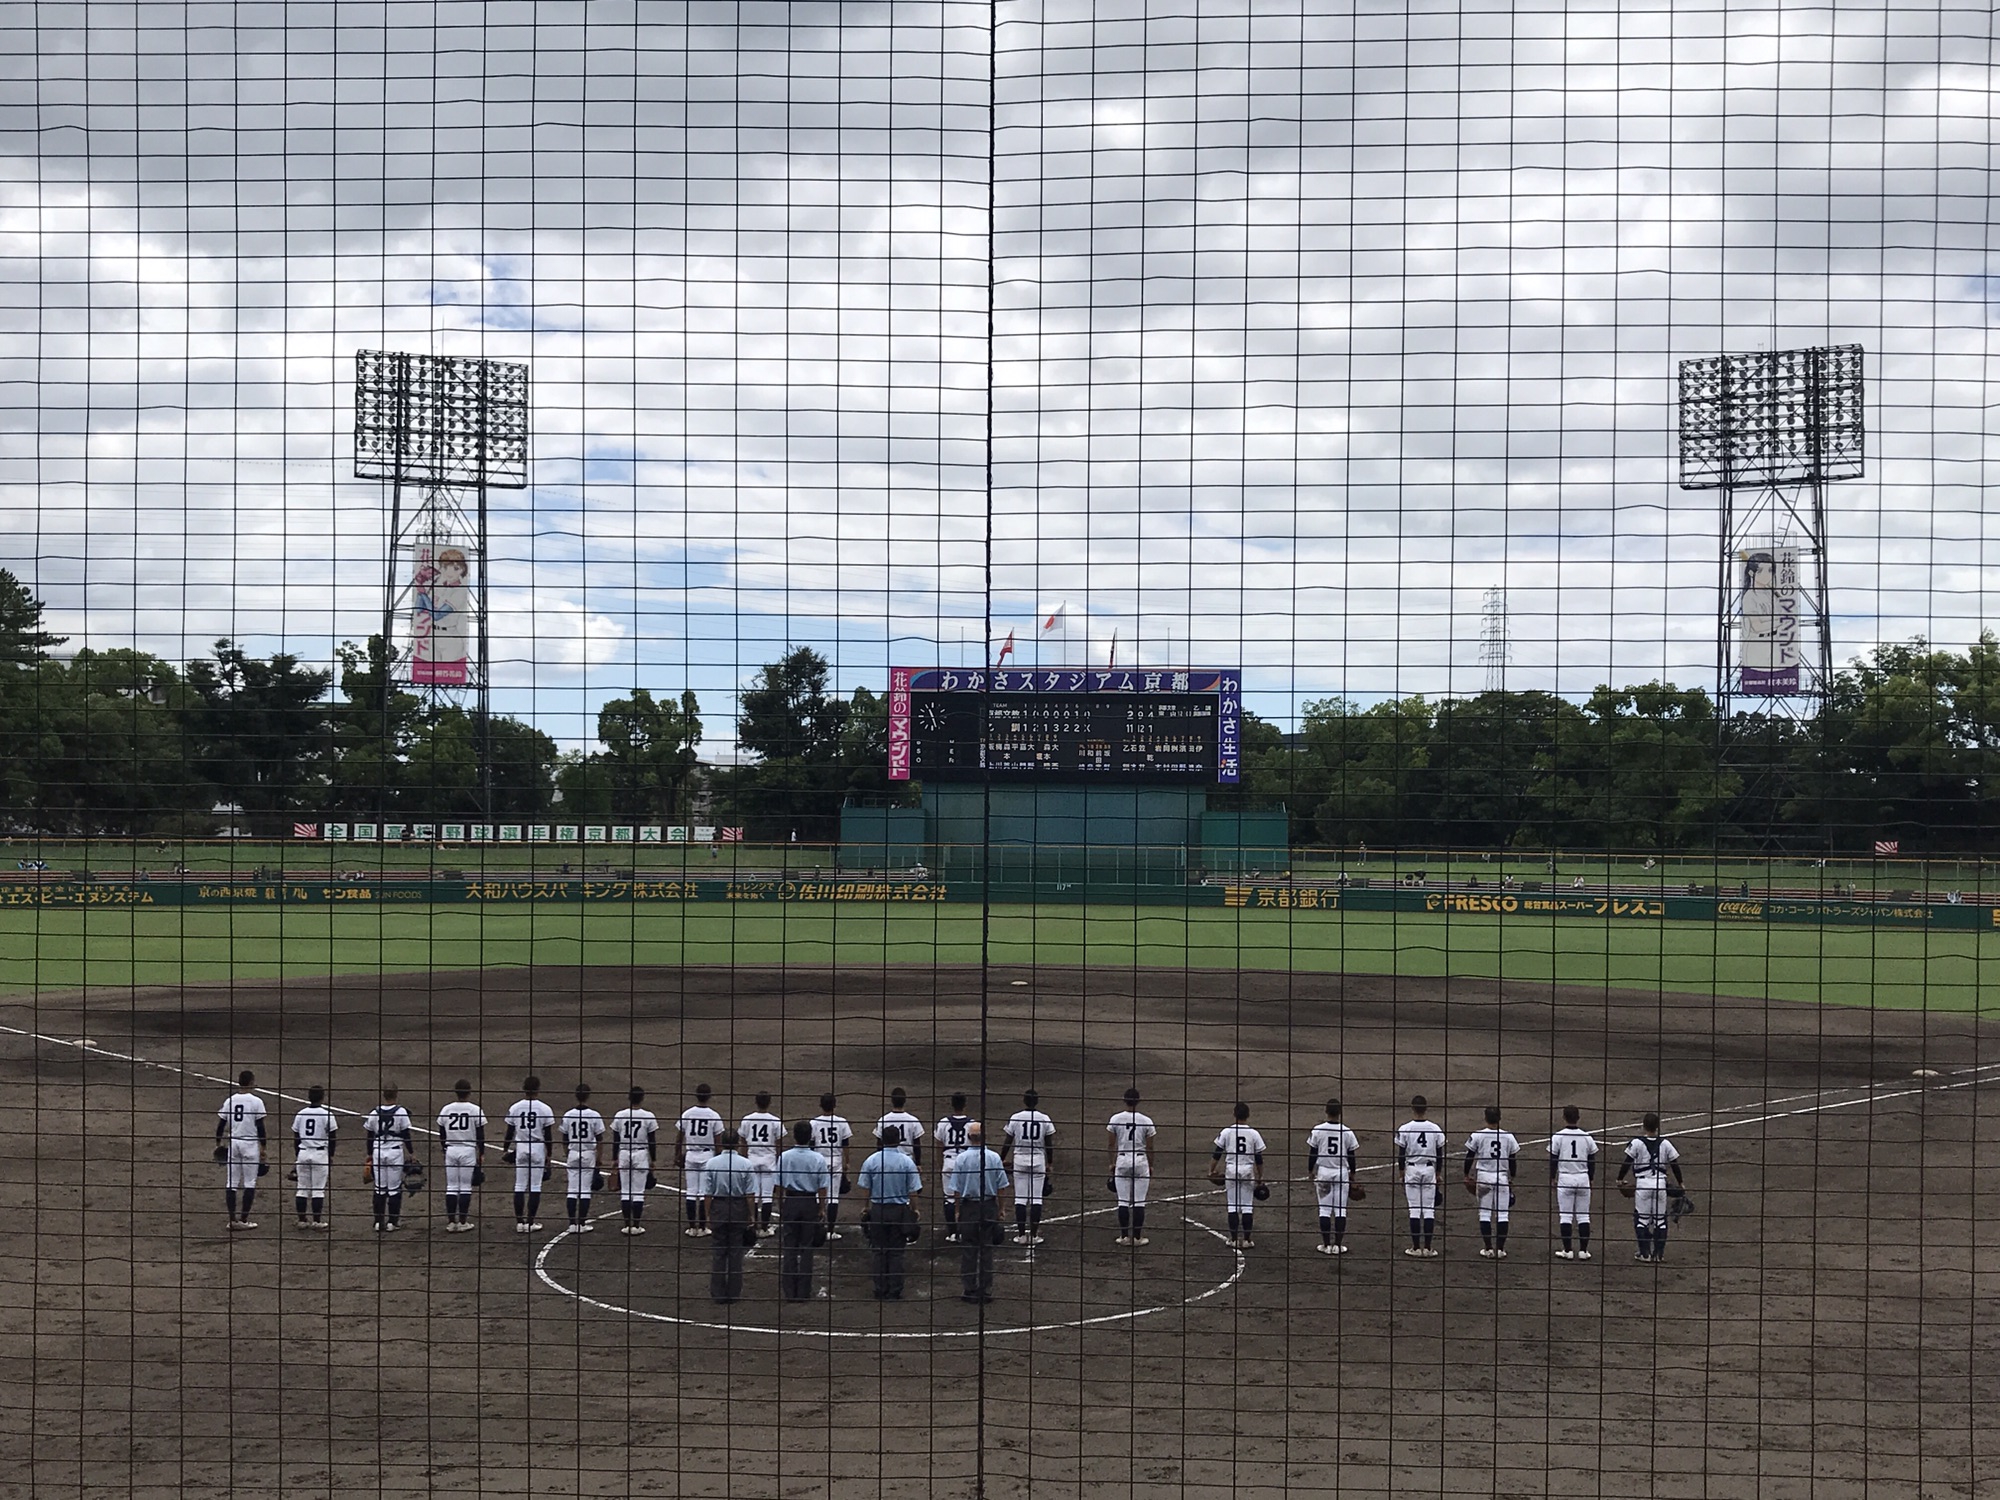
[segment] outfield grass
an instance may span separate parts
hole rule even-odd
[[[1481,977],[1968,1013],[2000,1013],[2000,934],[1867,928],[1521,919],[1459,914],[1339,913],[1100,907],[996,907],[985,948],[994,964],[1286,970],[1303,973]],[[726,908],[690,905],[377,908],[7,910],[0,913],[0,993],[262,979],[284,976],[563,965],[778,964],[971,964],[982,958],[981,918],[976,906],[853,905]]]

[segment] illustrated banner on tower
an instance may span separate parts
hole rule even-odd
[[[469,682],[471,564],[467,549],[461,545],[425,543],[415,548],[411,590],[411,682],[416,685],[463,686]]]
[[[1740,550],[1737,554],[1740,690],[1749,695],[1782,696],[1799,694],[1802,685],[1797,548],[1775,544],[1764,548]]]

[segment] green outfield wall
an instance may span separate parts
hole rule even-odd
[[[714,879],[579,878],[426,881],[52,881],[0,885],[0,907],[44,909],[247,906],[437,906],[552,903],[835,904],[874,902],[901,904],[972,903],[1070,905],[1148,905],[1293,912],[1300,921],[1336,919],[1344,912],[1496,918],[1511,921],[1696,922],[1711,925],[1799,924],[2000,931],[2000,907],[1968,904],[1774,897],[1599,894],[1576,891],[1441,891],[1418,888],[1357,889],[1282,883],[1224,883],[1184,887],[1083,882],[1044,886],[997,881],[991,890],[972,882],[824,878]]]

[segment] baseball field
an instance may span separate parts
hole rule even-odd
[[[0,957],[5,1218],[23,1249],[0,1289],[0,1494],[971,1496],[1382,1495],[1971,1496],[2000,1459],[2000,1301],[1990,1269],[2000,1242],[1992,936],[1851,929],[1731,929],[1345,914],[998,908],[858,909],[9,912]],[[539,1235],[515,1236],[502,1173],[483,1190],[478,1235],[445,1236],[434,1195],[417,1196],[398,1236],[371,1234],[356,1139],[336,1159],[331,1235],[291,1230],[284,1123],[315,1082],[338,1110],[366,1110],[386,1079],[425,1125],[464,1075],[496,1124],[531,1069],[560,1109],[579,1078],[613,1102],[636,1080],[669,1122],[701,1081],[731,1122],[767,1087],[789,1120],[832,1090],[863,1137],[897,1084],[928,1120],[961,1088],[996,1122],[1034,1085],[1059,1131],[1045,1245],[1001,1247],[997,1302],[967,1307],[931,1204],[905,1303],[869,1297],[866,1250],[852,1234],[822,1254],[817,1301],[784,1307],[768,1248],[750,1261],[747,1299],[725,1310],[706,1298],[708,1242],[672,1234],[679,1200],[662,1185],[648,1238],[563,1235],[560,1203]],[[1558,1261],[1543,1143],[1571,1102],[1616,1161],[1645,1109],[1660,1110],[1698,1202],[1658,1266],[1635,1264],[1629,1210],[1599,1173],[1594,1261]],[[1447,1180],[1439,1260],[1408,1260],[1388,1138],[1421,1091],[1455,1143],[1497,1102],[1524,1146],[1510,1258],[1480,1259],[1472,1199]],[[267,1093],[276,1145],[253,1233],[227,1234],[212,1141],[215,1107],[247,1066]],[[1116,1247],[1102,1124],[1132,1085],[1161,1128],[1147,1247]],[[1320,1256],[1303,1138],[1336,1093],[1362,1145],[1348,1256]],[[1272,1146],[1254,1249],[1228,1247],[1208,1147],[1239,1098]]]

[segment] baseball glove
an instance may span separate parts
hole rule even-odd
[[[655,1172],[649,1169],[646,1175],[645,1185],[649,1191],[657,1188],[658,1184],[657,1176]]]
[[[1694,1212],[1696,1206],[1692,1195],[1683,1189],[1676,1194],[1671,1195],[1670,1219],[1676,1223]]]
[[[267,1161],[260,1161],[258,1165],[257,1176],[261,1178],[268,1174],[270,1170],[270,1163]]]
[[[1255,1185],[1252,1192],[1253,1199],[1260,1202],[1268,1200],[1271,1194],[1270,1185],[1260,1182]]]
[[[475,1166],[470,1179],[471,1185],[476,1188],[484,1185],[485,1177],[483,1167]]]
[[[224,1164],[228,1161],[229,1151],[227,1146],[218,1143],[213,1150],[213,1160],[219,1164]]]
[[[502,1152],[502,1161],[508,1164],[514,1164],[516,1161],[516,1151],[510,1147]]]
[[[1208,1171],[1208,1180],[1213,1184],[1219,1185],[1224,1181],[1222,1165],[1219,1158],[1212,1161]]]
[[[545,1183],[552,1177],[552,1166],[545,1164],[542,1170],[541,1177],[541,1181]]]
[[[1367,1195],[1364,1187],[1358,1184],[1351,1185],[1349,1196],[1351,1201],[1362,1201],[1366,1199]]]
[[[851,1179],[844,1175],[839,1179],[839,1195],[845,1195],[852,1191]]]
[[[1629,1181],[1620,1180],[1617,1184],[1618,1190],[1623,1197],[1630,1199],[1635,1196],[1635,1185]]]
[[[594,1169],[591,1181],[591,1188],[593,1193],[602,1191],[605,1184],[605,1178],[601,1169]]]
[[[362,1178],[363,1185],[372,1185],[374,1180],[372,1168],[372,1158],[368,1161],[364,1162],[364,1166]]]
[[[288,1171],[286,1175],[286,1180],[295,1183],[298,1179],[296,1167]]]
[[[1115,1197],[1117,1193],[1117,1185],[1114,1177],[1107,1177],[1106,1182],[1107,1191]]]
[[[415,1194],[423,1191],[427,1182],[425,1164],[418,1162],[413,1162],[406,1165],[403,1189],[406,1193]]]
[[[1479,1191],[1476,1179],[1470,1176],[1463,1178],[1465,1188],[1468,1193],[1476,1197]]]

